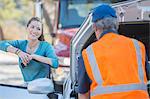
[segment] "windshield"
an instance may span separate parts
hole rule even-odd
[[[126,0],[60,0],[60,11],[59,24],[59,28],[68,28],[79,27],[84,20],[85,18],[88,14],[91,9],[97,6],[102,3],[107,3],[109,4],[116,3],[124,1],[128,1]]]

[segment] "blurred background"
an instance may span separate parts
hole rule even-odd
[[[33,16],[35,16],[35,7],[36,3],[35,2],[39,0],[0,0],[0,39],[7,40],[25,39],[26,39],[27,34],[26,29],[26,25],[29,19]],[[51,42],[50,37],[50,36],[49,32],[51,31],[50,28],[52,27],[48,27],[46,21],[49,22],[52,22],[54,16],[53,15],[54,7],[53,0],[43,0],[43,9],[44,7],[43,14],[46,14],[42,16],[50,16],[47,18],[43,18],[44,28],[44,35],[47,41]],[[46,10],[49,9],[51,10]],[[49,23],[51,24],[53,23]]]

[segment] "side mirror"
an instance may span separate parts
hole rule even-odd
[[[54,92],[54,85],[52,80],[47,78],[40,78],[35,80],[34,80],[28,83],[27,89],[29,93],[36,94],[46,94]]]

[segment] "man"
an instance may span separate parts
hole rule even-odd
[[[87,98],[96,99],[149,99],[149,98],[146,85],[147,81],[145,67],[145,56],[146,58],[145,52],[146,54],[144,45],[140,42],[134,39],[129,38],[118,34],[117,32],[118,26],[117,18],[115,10],[110,6],[105,4],[104,4],[97,7],[93,10],[92,15],[93,29],[94,27],[96,37],[98,40],[90,45],[85,49],[82,52],[82,56],[80,60],[79,58],[80,71],[83,70],[82,72],[79,72],[79,86],[78,90],[79,94],[79,99],[89,99]],[[83,65],[81,67],[81,64],[85,64],[85,68]],[[82,59],[83,56],[83,61]]]

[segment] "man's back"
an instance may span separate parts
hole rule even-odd
[[[91,45],[94,53],[95,59],[98,65],[98,68],[100,72],[101,80],[102,87],[115,86],[125,85],[130,84],[139,84],[141,83],[138,71],[139,70],[138,65],[136,51],[134,44],[132,40],[126,37],[113,33],[110,33],[106,34],[99,40]],[[111,99],[118,99],[122,98],[133,99],[147,99],[148,97],[148,93],[141,90],[132,90],[128,92],[120,92],[122,91],[117,92],[114,89],[115,95],[114,93],[110,93],[107,90],[105,95],[102,95],[94,96],[94,99],[101,98],[105,97],[106,99],[111,97]],[[94,75],[93,71],[92,71],[91,67],[94,67],[96,69],[93,65],[89,67],[89,63],[87,62],[86,61],[87,57],[85,53],[87,53],[88,52],[84,50],[83,52],[83,56],[86,67],[87,72],[89,76],[92,81],[91,87],[91,91],[94,91],[97,86],[99,86],[98,83],[100,83],[94,80],[96,79],[92,76],[90,75]],[[145,49],[143,44],[139,42],[137,43],[140,45],[142,62],[143,74],[145,84],[147,82],[146,78],[145,69]],[[95,76],[99,76],[98,74]]]

